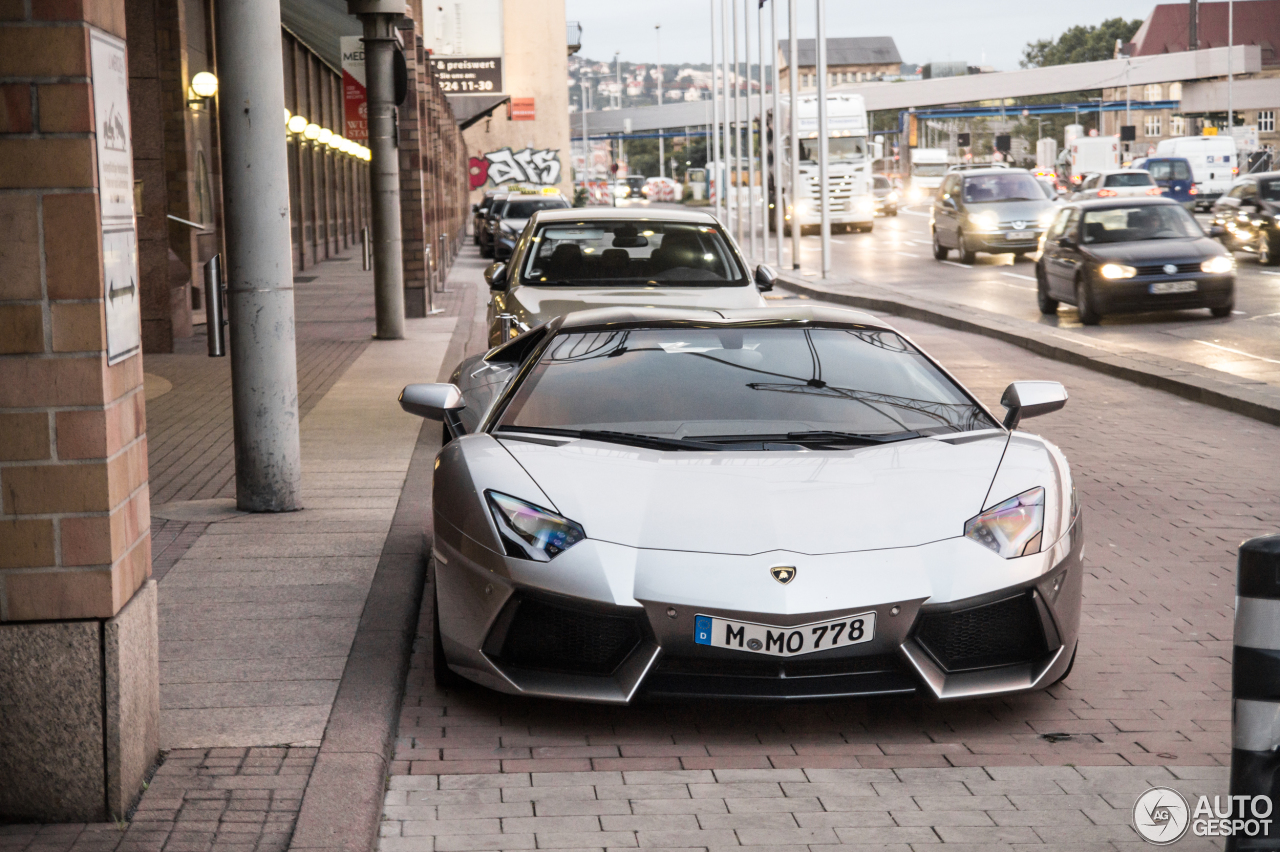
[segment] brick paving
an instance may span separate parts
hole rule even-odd
[[[941,842],[964,848],[1114,849],[1142,843],[1129,825],[1134,797],[1152,783],[1172,784],[1186,794],[1225,794],[1230,732],[1229,688],[1235,549],[1241,539],[1280,528],[1280,498],[1261,472],[1280,469],[1280,429],[1035,355],[990,339],[903,320],[897,323],[995,409],[1003,388],[1014,378],[1061,379],[1072,396],[1066,410],[1025,424],[1061,446],[1071,460],[1081,495],[1088,539],[1081,644],[1073,672],[1063,684],[1029,695],[942,704],[924,699],[827,702],[785,707],[698,702],[613,708],[517,698],[466,685],[441,694],[430,678],[430,609],[423,609],[384,814],[382,852],[547,848],[802,849],[834,844],[907,850]],[[1207,840],[1186,838],[1180,849],[1222,848]]]

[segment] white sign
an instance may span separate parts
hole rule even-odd
[[[91,28],[91,61],[101,218],[108,364],[114,364],[140,351],[140,303],[136,230],[134,205],[131,131],[128,96],[128,74],[124,41]]]
[[[502,0],[453,0],[451,2],[423,4],[423,35],[425,46],[435,55],[503,57],[503,19]]]

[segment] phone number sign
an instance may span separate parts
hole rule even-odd
[[[497,58],[442,56],[433,56],[431,62],[441,89],[448,93],[481,93],[502,91],[502,58]]]

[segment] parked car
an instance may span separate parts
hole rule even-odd
[[[963,263],[972,264],[977,252],[996,253],[1010,252],[1020,256],[1036,250],[1042,233],[1052,219],[1055,206],[1028,170],[1001,168],[951,172],[946,178],[931,207],[931,226],[933,253],[936,260],[945,260],[953,248]]]
[[[568,209],[571,205],[558,191],[533,193],[509,193],[503,201],[495,203],[487,220],[487,227],[489,252],[486,256],[501,260],[509,258],[519,235],[532,215],[539,210]],[[483,244],[480,252],[485,255]]]
[[[874,175],[872,189],[876,207],[876,212],[884,216],[897,216],[900,195],[887,176],[880,175]]]
[[[473,243],[478,246],[481,239],[480,235],[484,224],[484,220],[495,198],[501,194],[505,196],[505,191],[496,189],[487,190],[481,200],[472,206],[473,222],[472,220]]]
[[[1280,265],[1280,171],[1247,175],[1242,178],[1223,196],[1213,204],[1213,223],[1223,229],[1221,241],[1227,248],[1255,253],[1262,265]]]
[[[1229,317],[1234,306],[1235,262],[1230,253],[1204,232],[1197,221],[1177,202],[1164,198],[1110,198],[1071,202],[1060,211],[1045,236],[1043,249],[1036,267],[1038,304],[1042,314],[1056,314],[1060,300],[1076,306],[1082,324],[1095,325],[1106,314],[1208,307],[1214,317]]]
[[[1143,169],[1149,172],[1156,183],[1161,189],[1164,196],[1179,202],[1189,209],[1195,209],[1198,191],[1195,186],[1190,163],[1187,159],[1178,157],[1149,157],[1135,160],[1132,165],[1136,169]]]
[[[569,311],[608,306],[732,309],[758,308],[767,305],[760,293],[771,289],[776,275],[767,265],[753,270],[714,217],[706,212],[674,209],[578,208],[563,210],[543,210],[536,212],[519,240],[509,264],[494,264],[485,272],[492,294],[489,312],[491,346]]]
[[[1079,187],[1073,196],[1073,201],[1094,198],[1157,196],[1163,193],[1149,172],[1139,169],[1119,169],[1086,174]]]
[[[434,463],[433,671],[441,686],[463,678],[503,693],[622,705],[647,697],[710,697],[776,701],[870,695],[971,699],[1044,689],[1066,677],[1076,653],[1081,610],[1083,526],[1070,466],[1057,446],[1018,429],[1022,419],[1060,409],[1068,397],[1058,382],[1015,382],[1004,392],[1000,419],[889,324],[866,313],[823,307],[708,311],[635,307],[570,312],[460,365],[453,384],[408,385],[399,396],[404,411],[445,422],[449,438]]]
[[[493,257],[493,233],[501,208],[509,192],[505,190],[495,194],[479,224],[476,235],[480,253],[482,257]]]

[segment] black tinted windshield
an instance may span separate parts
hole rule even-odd
[[[1148,205],[1146,206],[1122,207],[1088,211],[1084,213],[1082,234],[1084,243],[1112,243],[1159,239],[1179,239],[1205,236],[1203,232],[1191,215],[1178,205]]]
[[[966,203],[977,203],[1028,200],[1044,200],[1045,196],[1031,175],[1023,173],[968,175],[964,182],[963,198]]]
[[[909,431],[953,432],[997,426],[969,397],[898,334],[875,330],[780,328],[737,328],[733,329],[646,329],[601,333],[565,333],[554,339],[501,418],[499,428],[525,427],[576,430],[605,430],[692,439],[714,436],[782,435],[820,431],[886,436]]]
[[[1261,199],[1273,202],[1280,202],[1280,179],[1269,179],[1258,181],[1258,194]]]
[[[1133,173],[1121,173],[1108,175],[1105,179],[1104,186],[1109,187],[1144,187],[1153,185],[1154,182],[1150,174],[1143,172],[1135,172]]]
[[[717,227],[709,225],[652,221],[613,221],[594,220],[583,222],[548,222],[537,230],[523,267],[521,282],[528,285],[643,284],[699,286],[747,285],[747,272]]]
[[[565,200],[560,198],[522,198],[522,199],[507,200],[505,208],[502,213],[502,218],[527,219],[537,210],[566,208],[569,206]]]

